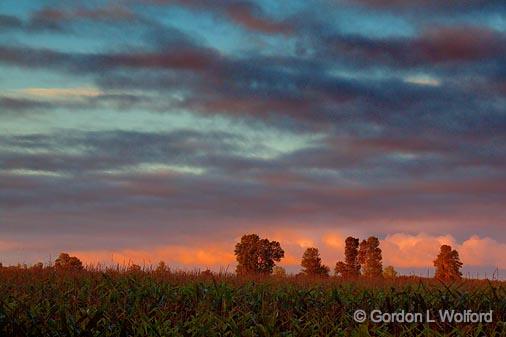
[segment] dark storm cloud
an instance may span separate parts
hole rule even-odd
[[[22,21],[18,18],[14,16],[6,15],[0,15],[0,31],[2,30],[17,29],[22,27],[23,25]]]
[[[254,2],[250,1],[213,0],[212,0],[144,0],[145,4],[160,5],[176,5],[185,7],[197,11],[202,11],[214,13],[225,17],[232,22],[249,30],[269,34],[276,34],[280,33],[287,34],[291,32],[293,28],[288,21],[277,20],[269,17],[262,8],[261,6]]]
[[[19,31],[30,32],[58,31],[63,31],[62,27],[58,24],[53,22],[38,20],[27,20],[25,21],[15,16],[9,15],[0,15],[0,32],[7,32],[19,30]]]
[[[8,115],[23,112],[32,111],[46,110],[54,106],[48,102],[26,99],[22,98],[18,98],[0,97],[0,106],[1,110],[0,112],[0,116],[6,114]]]
[[[501,228],[501,205],[504,201],[506,186],[492,179],[483,179],[479,181],[457,180],[450,182],[438,181],[389,185],[347,186],[327,180],[326,184],[297,184],[279,181],[275,185],[258,180],[247,180],[239,176],[162,174],[81,176],[77,178],[22,177],[2,174],[0,201],[8,210],[7,215],[19,220],[6,223],[2,231],[19,233],[38,230],[15,215],[20,214],[38,214],[39,224],[52,218],[53,224],[44,228],[43,233],[59,232],[64,228],[66,233],[99,233],[108,237],[120,229],[123,236],[138,229],[138,221],[142,222],[144,231],[158,235],[175,231],[188,234],[210,233],[216,225],[219,231],[246,228],[252,224],[273,223],[327,223],[338,220],[353,224],[362,223],[361,229],[372,230],[376,224],[393,219],[409,221],[414,218],[421,222],[444,218],[448,222],[458,223],[461,231],[467,231],[487,217],[488,230],[495,231]],[[86,214],[94,214],[94,222],[86,222]]]
[[[119,68],[164,69],[168,69],[191,70],[196,71],[210,67],[218,55],[214,52],[203,48],[197,49],[182,45],[174,45],[171,50],[160,52],[116,53],[89,54],[67,53],[55,51],[47,49],[35,49],[27,47],[0,47],[0,62],[14,65],[25,68],[37,68],[56,69],[63,71],[85,73],[98,73],[106,71],[111,71]]]
[[[138,15],[126,7],[118,5],[109,5],[109,6],[90,8],[83,7],[77,8],[60,8],[45,7],[32,13],[30,20],[31,24],[36,25],[37,23],[52,24],[57,24],[63,22],[75,20],[102,21],[108,21],[112,22],[119,21],[130,22],[137,19]]]
[[[396,38],[374,39],[362,36],[331,36],[325,39],[325,46],[336,56],[344,56],[358,61],[365,65],[374,65],[382,64],[392,67],[413,67],[444,64],[472,62],[474,61],[482,63],[489,61],[503,62],[506,57],[506,35],[488,28],[467,26],[450,27],[435,27],[427,28],[420,36],[413,38]]]
[[[0,116],[6,116],[14,118],[19,117],[25,117],[33,114],[46,113],[58,110],[66,110],[75,112],[101,109],[106,108],[112,108],[117,110],[126,111],[136,108],[148,108],[153,111],[166,110],[170,105],[156,104],[152,101],[153,99],[141,94],[98,94],[95,96],[78,96],[77,99],[67,98],[52,100],[47,98],[39,97],[36,99],[20,98],[19,93],[16,97],[6,96],[0,96]]]
[[[418,135],[400,134],[396,136],[392,134],[377,135],[373,137],[353,135],[342,137],[332,136],[302,148],[270,158],[245,156],[245,153],[268,150],[268,146],[252,143],[237,135],[221,132],[201,132],[186,130],[180,130],[167,133],[156,133],[117,131],[87,132],[62,132],[55,136],[47,135],[5,136],[0,138],[3,148],[0,152],[0,162],[4,170],[26,170],[76,175],[96,174],[105,171],[131,169],[142,164],[186,166],[202,170],[205,174],[242,177],[247,180],[260,180],[265,181],[291,175],[301,183],[318,185],[324,184],[329,175],[321,175],[325,170],[351,176],[366,173],[360,178],[365,182],[381,181],[394,173],[399,181],[408,180],[416,176],[425,179],[450,176],[462,169],[479,169],[490,174],[499,174],[506,166],[506,152],[500,145],[504,140],[504,136],[491,135],[478,139],[453,136],[433,135],[429,141],[425,141]],[[407,154],[408,160],[402,158]]]
[[[93,6],[78,4],[64,4],[57,7],[45,6],[31,13],[28,18],[24,19],[10,15],[0,15],[0,29],[9,30],[16,30],[28,33],[52,33],[75,36],[84,36],[94,31],[95,28],[100,27],[106,28],[116,27],[124,30],[134,27],[139,30],[158,30],[158,33],[165,29],[170,30],[157,22],[158,21],[146,17],[128,7],[121,4],[110,4],[102,6]]]
[[[297,60],[262,57],[239,60],[217,55],[213,50],[207,54],[211,60],[200,67],[190,66],[184,69],[190,75],[181,77],[168,59],[153,63],[151,58],[146,67],[137,56],[117,54],[105,56],[79,55],[89,62],[84,67],[70,54],[48,57],[79,71],[98,73],[101,68],[94,66],[109,60],[119,72],[107,68],[108,75],[99,75],[98,83],[105,90],[146,90],[156,92],[157,96],[150,98],[132,96],[126,101],[120,96],[90,98],[84,103],[69,103],[66,107],[73,110],[99,107],[105,101],[118,107],[142,107],[151,112],[182,108],[208,115],[224,114],[240,120],[246,117],[262,120],[276,126],[297,125],[291,129],[309,131],[317,129],[329,133],[325,142],[270,159],[251,158],[241,155],[246,149],[225,147],[224,142],[209,148],[206,140],[197,142],[195,148],[184,147],[188,134],[169,135],[115,132],[80,134],[56,138],[50,143],[43,137],[30,143],[19,139],[3,140],[19,149],[1,154],[2,166],[11,170],[28,170],[69,174],[95,174],[105,170],[120,170],[144,164],[186,165],[203,170],[204,174],[230,176],[277,185],[284,183],[316,190],[334,176],[319,173],[325,170],[335,172],[351,180],[360,179],[363,183],[389,180],[432,179],[439,177],[453,180],[452,174],[459,179],[476,172],[494,177],[506,167],[505,135],[506,117],[497,97],[488,92],[477,93],[474,86],[468,89],[455,85],[441,87],[412,84],[393,79],[371,81],[341,78],[327,74],[318,63]],[[71,154],[56,150],[52,144],[68,144],[72,147],[84,149],[83,154]],[[52,152],[44,154],[17,153],[22,147],[29,148],[35,144]],[[175,102],[162,96],[174,89],[185,93]],[[57,108],[62,103],[46,102],[47,107]],[[215,139],[228,139],[223,135],[217,134]],[[32,108],[21,104],[19,110]],[[286,116],[294,121],[287,124]],[[309,208],[317,213],[314,205]],[[350,202],[341,201],[350,207]]]
[[[35,49],[27,47],[1,46],[0,53],[0,62],[22,67],[43,68],[59,67],[60,70],[87,72],[109,71],[120,68],[143,69],[167,69],[201,71],[227,72],[236,70],[243,74],[251,70],[263,70],[273,71],[270,76],[282,75],[287,70],[296,70],[313,68],[317,72],[328,67],[331,60],[337,57],[343,61],[356,62],[369,67],[380,66],[399,67],[415,67],[437,65],[447,65],[474,62],[482,63],[495,62],[504,65],[503,61],[506,56],[506,36],[502,33],[482,27],[462,26],[458,27],[432,27],[419,36],[412,38],[394,38],[374,39],[358,35],[328,35],[320,36],[316,48],[323,52],[324,59],[306,60],[287,57],[271,58],[258,55],[235,60],[227,58],[214,49],[197,45],[193,41],[185,40],[185,35],[173,30],[161,31],[162,36],[157,36],[159,50],[124,53],[109,53],[75,54],[59,52],[46,49]],[[163,34],[171,36],[180,34],[181,38],[171,41],[163,40]],[[231,72],[227,75],[233,75],[237,73]]]
[[[94,7],[87,5],[53,7],[47,6],[33,12],[28,19],[24,21],[14,16],[0,15],[0,28],[7,29],[19,29],[29,32],[51,31],[63,33],[77,33],[76,24],[83,23],[116,24],[136,24],[155,27],[160,25],[135,11],[134,7],[140,3],[112,4]],[[191,10],[208,12],[228,19],[231,23],[255,32],[267,34],[288,34],[292,32],[292,26],[290,22],[270,18],[260,6],[254,2],[244,1],[239,2],[235,1],[221,0],[216,1],[198,0],[185,1],[175,0],[146,0],[143,5],[170,6],[180,6]]]
[[[105,170],[118,170],[132,165],[145,164],[196,164],[220,153],[232,153],[241,149],[238,144],[241,140],[239,136],[220,132],[212,132],[204,133],[188,130],[180,130],[169,133],[160,134],[122,131],[98,132],[63,132],[57,136],[35,135],[0,137],[1,144],[5,146],[6,150],[0,151],[0,162],[3,170],[29,170],[62,173],[82,174]],[[73,149],[79,149],[79,154],[69,153]]]
[[[139,28],[151,28],[160,27],[156,20],[152,20],[119,3],[111,3],[103,6],[75,5],[66,5],[55,7],[46,6],[32,13],[29,19],[26,23],[27,30],[35,30],[52,29],[63,33],[82,34],[86,34],[86,29],[78,28],[83,24],[89,27],[93,25],[116,26],[122,27],[135,26]]]
[[[375,9],[398,11],[404,10],[423,10],[430,13],[445,12],[449,14],[455,14],[455,12],[468,12],[488,10],[499,10],[505,7],[504,1],[500,0],[486,0],[464,1],[442,0],[411,0],[407,1],[401,0],[345,0],[341,2],[343,3],[363,5]],[[339,3],[339,1],[331,0],[327,0],[334,4]]]
[[[502,127],[503,123],[497,93],[501,93],[503,81],[497,72],[481,74],[479,69],[493,65],[492,69],[501,70],[506,56],[504,35],[474,26],[448,29],[433,29],[430,33],[414,38],[376,40],[355,36],[322,37],[322,59],[300,59],[291,56],[277,57],[254,55],[235,57],[223,54],[212,48],[201,46],[182,35],[167,41],[159,38],[155,50],[87,54],[58,52],[53,50],[8,46],[0,47],[0,62],[25,68],[39,68],[95,75],[98,85],[105,89],[127,89],[153,91],[160,93],[179,92],[177,101],[157,96],[151,110],[182,108],[207,114],[225,114],[239,117],[245,115],[268,120],[284,115],[302,121],[324,125],[347,122],[377,123],[394,127],[403,127],[408,123],[420,128],[442,128],[465,131],[475,127]],[[330,60],[335,57],[349,63],[365,64],[369,67],[414,67],[419,70],[432,65],[436,76],[441,76],[442,86],[425,86],[389,78],[377,80],[344,78],[329,72]],[[466,76],[481,79],[465,86],[462,81],[446,81],[457,64],[467,64]],[[495,90],[477,92],[478,88],[488,86]],[[430,111],[439,111],[436,115]]]

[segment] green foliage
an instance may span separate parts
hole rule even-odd
[[[199,273],[162,273],[147,270],[131,272],[119,270],[94,271],[74,270],[62,272],[46,268],[41,270],[5,268],[0,270],[0,336],[203,336],[288,336],[297,337],[326,336],[505,336],[506,300],[506,283],[481,281],[462,281],[448,285],[432,280],[401,277],[391,280],[375,280],[359,279],[351,282],[333,278],[325,278],[250,276],[246,277],[218,274],[208,277]],[[386,312],[401,310],[416,312],[444,309],[483,311],[494,310],[494,322],[484,325],[465,323],[392,324],[354,323],[353,314],[359,308],[367,312],[376,309]]]

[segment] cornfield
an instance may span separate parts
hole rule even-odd
[[[148,271],[127,272],[119,270],[60,272],[50,269],[36,270],[4,269],[0,272],[0,336],[242,336],[502,336],[506,336],[506,284],[502,282],[467,280],[447,285],[431,279],[400,278],[370,282],[366,280],[344,281],[332,277],[319,279],[295,277],[238,277],[226,274],[213,275],[187,272],[163,273]],[[471,310],[478,313],[493,310],[493,323],[453,323],[443,322],[421,323],[356,323],[352,316],[358,308],[368,312],[376,309],[385,312],[397,312],[403,310],[410,312],[434,312],[440,309]]]

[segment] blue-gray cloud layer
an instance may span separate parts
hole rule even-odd
[[[174,238],[197,233],[218,237],[256,226],[333,226],[380,234],[400,231],[446,233],[464,237],[476,233],[504,240],[506,144],[506,31],[503,1],[479,1],[479,6],[454,2],[366,0],[295,2],[291,5],[249,1],[146,1],[111,5],[78,3],[62,6],[38,3],[21,10],[8,1],[0,6],[0,69],[13,78],[0,84],[0,117],[13,129],[0,136],[0,234],[18,239],[24,235],[72,235],[129,236],[143,228],[143,240],[156,242],[161,233]],[[138,129],[125,122],[127,114],[141,124],[144,120],[175,121],[165,130],[154,123]],[[357,25],[341,23],[344,14],[353,18]],[[68,120],[83,121],[83,127],[67,126]],[[58,88],[76,89],[75,96]],[[90,115],[101,128],[90,126]],[[92,86],[93,94],[78,91]]]

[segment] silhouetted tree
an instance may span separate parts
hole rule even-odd
[[[261,239],[257,234],[243,235],[241,241],[236,244],[234,252],[238,263],[236,270],[237,274],[243,275],[246,274],[270,274],[276,262],[279,262],[284,256],[284,252],[278,241],[270,241],[267,239]]]
[[[359,238],[354,238],[350,236],[345,241],[345,256],[346,272],[348,277],[356,277],[360,276],[360,271],[361,267],[358,261],[358,257],[359,251],[358,252],[359,244]]]
[[[374,237],[370,237],[366,240],[363,240],[360,244],[358,257],[357,257],[362,269],[362,272],[365,277],[373,278],[382,277],[382,252],[379,247],[380,243],[378,238]]]
[[[397,272],[394,268],[393,266],[388,266],[384,268],[383,272],[383,276],[386,278],[396,278],[398,273]]]
[[[338,276],[345,278],[347,277],[347,267],[345,263],[341,261],[339,261],[336,263],[335,270],[335,275]]]
[[[274,266],[276,267],[273,267],[273,275],[277,277],[285,277],[286,275],[286,270],[282,267],[278,266]]]
[[[324,265],[323,265],[319,254],[319,250],[316,248],[307,248],[303,255],[301,265],[304,269],[302,271],[303,274],[313,276],[328,276],[330,268]]]
[[[84,268],[82,263],[78,258],[74,256],[70,256],[69,254],[65,253],[60,253],[54,264],[55,269],[60,270],[83,270]]]
[[[161,274],[170,272],[170,268],[166,265],[164,261],[160,261],[157,266],[155,270],[156,273],[160,273]]]
[[[442,280],[447,281],[457,280],[462,278],[462,274],[460,270],[463,264],[460,260],[458,252],[456,250],[452,250],[452,247],[448,245],[442,245],[440,248],[440,252],[435,261],[434,260],[434,265],[436,269],[435,278]]]
[[[31,269],[34,270],[35,270],[39,271],[44,269],[44,266],[42,262],[37,262],[39,263],[34,263],[36,264],[32,265]]]
[[[349,236],[345,241],[345,262],[340,261],[336,263],[335,270],[336,276],[340,276],[344,278],[352,278],[360,276],[360,270],[361,266],[358,260],[359,250],[358,252],[359,244],[359,239]]]

